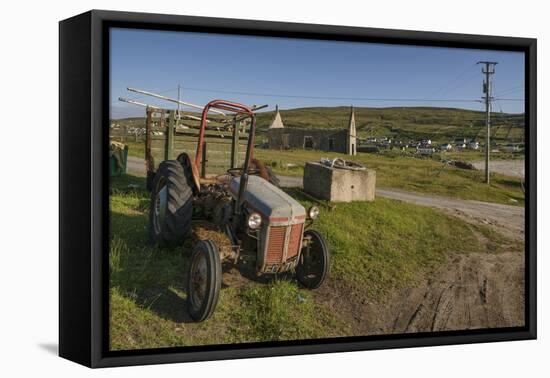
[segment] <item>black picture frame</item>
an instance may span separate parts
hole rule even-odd
[[[59,125],[60,129],[59,150],[60,219],[59,230],[59,356],[90,367],[148,364],[365,350],[536,339],[536,162],[536,39],[319,25],[138,13],[93,10],[59,22]],[[341,338],[333,339],[174,348],[149,349],[116,352],[108,350],[108,164],[107,155],[109,111],[108,53],[109,47],[108,31],[109,27],[120,27],[161,30],[210,32],[231,34],[398,44],[520,51],[525,53],[526,149],[525,285],[525,327]]]

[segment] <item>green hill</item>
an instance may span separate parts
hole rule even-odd
[[[383,136],[405,140],[430,139],[442,142],[450,141],[459,137],[484,139],[485,125],[485,112],[449,108],[415,107],[371,108],[361,107],[355,107],[356,128],[360,137]],[[280,111],[285,127],[316,128],[328,127],[333,128],[340,128],[347,127],[350,111],[349,107],[302,108]],[[492,113],[492,135],[498,143],[511,142],[523,142],[524,114],[514,114]],[[258,126],[260,130],[267,128],[274,116],[274,112],[258,113]]]
[[[438,142],[448,142],[460,137],[471,139],[477,137],[481,142],[484,138],[485,128],[485,112],[451,108],[421,107],[397,107],[379,108],[355,107],[356,128],[359,136],[363,138],[378,136],[390,137],[401,140],[431,139]],[[343,128],[348,126],[350,107],[312,107],[284,110],[280,111],[285,127],[290,128]],[[524,142],[524,114],[495,113],[492,116],[492,136],[497,143]],[[262,134],[269,126],[274,116],[274,111],[258,112],[257,117],[258,133]],[[128,118],[115,121],[119,124],[136,126],[144,125],[144,118]],[[198,113],[188,113],[199,116]]]

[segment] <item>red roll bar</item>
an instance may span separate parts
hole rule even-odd
[[[213,108],[224,110],[240,114],[249,115],[253,120],[251,125],[250,136],[252,139],[251,144],[249,140],[249,147],[250,151],[247,151],[247,158],[251,158],[252,152],[255,127],[254,114],[251,108],[242,104],[219,99],[209,102],[204,108],[202,112],[201,123],[200,127],[198,145],[196,151],[195,158],[193,163],[197,173],[201,165],[205,129],[206,129],[207,116],[210,109]]]

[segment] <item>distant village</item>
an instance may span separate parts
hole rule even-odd
[[[459,152],[467,150],[475,151],[484,148],[478,140],[462,137],[458,137],[453,140],[441,143],[431,139],[411,140],[404,140],[396,138],[381,136],[376,136],[360,138],[357,134],[355,123],[355,113],[353,107],[350,108],[349,122],[346,128],[313,128],[285,127],[283,119],[277,106],[274,117],[266,132],[267,140],[259,146],[264,148],[285,150],[292,149],[305,149],[335,152],[346,154],[352,156],[358,153],[380,153],[386,150],[392,150],[396,149],[404,151],[414,152],[419,155],[431,155],[437,153],[455,151]],[[110,126],[112,135],[124,135],[129,141],[133,138],[136,142],[145,136],[145,127],[141,126],[140,121],[130,119],[130,123],[135,122],[136,126],[113,122]],[[492,147],[504,152],[519,152],[523,150],[523,144],[516,142]],[[164,131],[154,128],[158,125],[154,122],[152,134],[156,136],[164,135]],[[179,128],[188,128],[183,125]]]
[[[384,150],[395,149],[406,151],[414,151],[420,155],[431,155],[437,152],[442,152],[472,150],[478,150],[482,147],[477,140],[460,137],[448,142],[438,144],[430,139],[412,140],[403,140],[382,136],[360,138],[356,131],[354,107],[350,107],[350,114],[347,128],[338,129],[318,128],[307,128],[285,127],[280,113],[277,106],[274,118],[267,131],[267,142],[264,147],[272,149],[308,149],[339,152],[354,156],[357,152],[372,153],[379,153]],[[522,144],[516,143],[510,143],[497,147],[504,152],[518,152],[522,150]]]

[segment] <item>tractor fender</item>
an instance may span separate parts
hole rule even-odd
[[[187,153],[182,153],[177,157],[177,161],[183,166],[185,174],[191,174],[192,178],[192,181],[194,185],[194,191],[197,192],[200,190],[200,176],[198,171],[197,171],[192,159]]]
[[[264,180],[269,181],[269,174],[266,167],[265,166],[260,160],[254,158],[252,159],[251,160],[251,166],[255,168],[259,171],[259,176],[263,178]]]
[[[277,177],[272,171],[271,168],[265,166],[265,164],[261,161],[255,158],[254,157],[251,161],[251,166],[256,169],[257,169],[259,173],[258,173],[260,177],[276,186],[280,186],[280,181]]]

